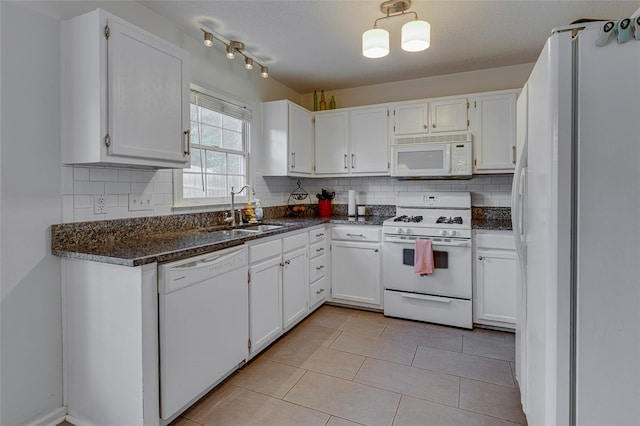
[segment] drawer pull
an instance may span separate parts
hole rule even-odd
[[[361,234],[355,234],[347,233],[347,236],[350,237],[356,237],[365,238],[365,235]]]
[[[324,251],[324,249],[322,246],[321,248],[317,248],[316,251],[316,252],[320,252]]]
[[[324,267],[324,265],[320,265],[316,267],[316,270],[322,270]]]
[[[410,299],[413,299],[429,301],[445,303],[451,303],[451,299],[447,298],[430,296],[424,295],[412,294],[408,294],[402,293],[402,297]]]
[[[317,289],[316,294],[320,294],[324,292],[324,289],[322,288],[318,290]]]
[[[315,235],[317,238],[324,237],[324,233],[320,233]]]

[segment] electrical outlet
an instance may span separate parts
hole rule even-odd
[[[106,214],[106,206],[105,195],[103,194],[94,194],[93,198],[94,202],[94,214]]]
[[[129,211],[153,210],[152,194],[146,194],[129,194]]]

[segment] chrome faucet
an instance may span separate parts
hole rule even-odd
[[[235,207],[235,195],[240,194],[244,189],[249,188],[251,189],[253,197],[254,195],[255,197],[255,191],[250,185],[246,185],[236,192],[234,192],[234,187],[232,186],[230,194],[231,196],[230,212],[231,214],[231,225],[235,227],[237,223],[236,224]]]

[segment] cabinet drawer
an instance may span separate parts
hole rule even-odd
[[[253,264],[258,261],[272,257],[280,256],[282,251],[282,242],[281,238],[276,240],[261,243],[253,244],[249,246],[249,262]]]
[[[509,231],[495,232],[493,233],[480,233],[476,232],[475,237],[476,243],[476,247],[481,248],[485,248],[507,250],[515,250],[515,243],[513,234]]]
[[[306,246],[307,242],[307,233],[306,232],[286,237],[282,239],[283,248],[282,246],[283,253]]]
[[[313,282],[327,274],[329,260],[329,256],[325,254],[325,255],[320,256],[310,260],[309,281]]]
[[[328,276],[324,276],[319,280],[315,282],[309,286],[309,306],[312,308],[319,303],[325,300],[326,296],[330,289]]]
[[[309,231],[309,244],[313,244],[318,242],[327,240],[327,229],[323,227],[324,228],[321,228]]]
[[[381,229],[377,228],[368,228],[357,226],[355,227],[337,227],[332,229],[332,240],[346,240],[351,241],[374,242],[380,241]]]
[[[419,294],[385,290],[384,293],[384,315],[390,316],[449,325],[466,328],[472,328],[472,304],[470,300],[467,300],[430,296]]]
[[[326,240],[318,243],[316,243],[310,246],[309,251],[309,258],[312,259],[325,254],[328,253],[329,249],[329,244],[328,240]]]

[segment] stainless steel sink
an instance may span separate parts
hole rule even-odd
[[[250,232],[252,233],[263,232],[271,231],[283,228],[285,226],[281,225],[256,225],[254,226],[250,226],[237,229],[237,231]]]

